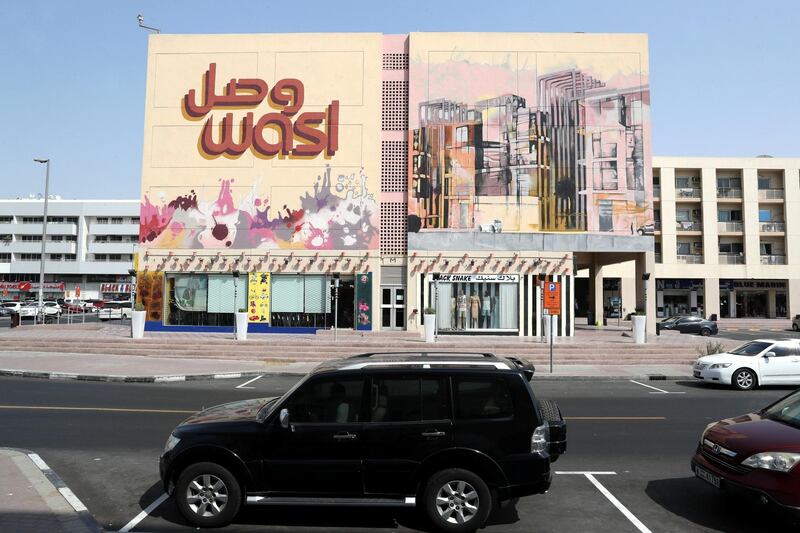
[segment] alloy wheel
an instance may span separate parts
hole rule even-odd
[[[754,378],[752,374],[747,371],[743,371],[738,374],[736,378],[737,384],[740,388],[744,389],[748,389],[752,387],[754,383]]]
[[[467,482],[459,480],[454,480],[446,483],[437,491],[436,502],[436,507],[439,514],[446,522],[457,524],[462,524],[472,519],[478,512],[480,502],[478,494],[474,487]]]
[[[217,515],[226,507],[228,500],[228,489],[224,482],[217,476],[209,474],[197,475],[189,484],[186,493],[186,500],[189,507],[194,513],[201,517],[212,517]]]

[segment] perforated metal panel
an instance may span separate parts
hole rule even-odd
[[[409,68],[409,58],[408,54],[402,53],[383,53],[383,70],[404,70]]]
[[[403,131],[408,129],[408,81],[390,81],[384,80],[382,83],[382,129],[388,131]]]
[[[406,255],[407,251],[407,204],[403,202],[381,202],[381,222],[380,245],[381,254],[386,255]]]
[[[407,172],[407,141],[388,141],[384,140],[381,144],[381,188],[382,192],[406,192],[408,183]]]

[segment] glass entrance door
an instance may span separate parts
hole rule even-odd
[[[381,330],[402,330],[406,329],[406,314],[405,287],[382,287],[381,312]]]

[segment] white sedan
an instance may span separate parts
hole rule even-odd
[[[783,384],[800,385],[800,340],[796,339],[778,341],[767,339],[760,339],[747,342],[727,352],[700,357],[693,365],[693,374],[695,378],[712,383],[731,385],[740,390],[750,390],[761,385]]]

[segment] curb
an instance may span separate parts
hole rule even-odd
[[[0,447],[0,449],[9,450],[21,453],[27,456],[35,466],[39,469],[73,509],[81,521],[86,527],[90,531],[101,533],[106,531],[96,520],[91,514],[86,507],[74,493],[54,471],[43,461],[39,455],[29,450],[11,447]]]
[[[260,376],[301,376],[306,372],[262,372],[254,371],[230,373],[146,376],[129,376],[85,374],[76,374],[60,372],[46,372],[0,369],[0,376],[62,380],[126,383],[162,383],[192,381],[206,381],[228,379],[250,378]],[[655,374],[633,375],[552,375],[545,373],[535,373],[532,381],[617,381],[634,379],[648,381],[676,381],[688,379],[692,379],[692,375],[671,375]]]

